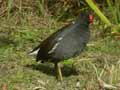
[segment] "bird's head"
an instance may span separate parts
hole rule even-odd
[[[79,23],[84,24],[91,24],[93,22],[94,18],[92,12],[88,11],[90,12],[86,11],[82,11],[81,13],[80,11],[80,15],[78,19],[77,20]]]
[[[89,23],[93,23],[94,17],[92,14],[89,14],[88,17]]]

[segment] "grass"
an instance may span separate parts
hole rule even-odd
[[[100,83],[99,82],[98,77],[102,80],[111,85],[114,85],[119,87],[120,79],[119,74],[120,76],[120,55],[119,57],[120,49],[120,42],[118,42],[114,40],[109,37],[102,39],[91,40],[89,43],[93,45],[91,46],[88,45],[88,47],[84,53],[79,57],[75,58],[77,62],[74,68],[78,69],[77,70],[77,73],[72,71],[72,65],[70,64],[65,63],[65,64],[64,68],[62,68],[64,80],[61,84],[55,78],[55,76],[53,66],[51,63],[41,64],[36,62],[34,57],[27,56],[27,52],[31,50],[32,48],[36,46],[44,39],[52,33],[63,25],[63,24],[54,20],[50,18],[44,19],[46,18],[40,18],[27,15],[26,19],[21,19],[21,23],[17,24],[16,25],[15,21],[13,17],[10,21],[3,18],[0,21],[0,52],[0,87],[1,89],[6,87],[9,90],[38,90],[37,88],[41,88],[40,90],[75,90],[79,89],[84,90],[99,90],[100,86],[99,88]]]

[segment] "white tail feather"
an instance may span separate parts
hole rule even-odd
[[[40,49],[41,48],[38,49],[34,51],[29,53],[29,55],[37,55],[37,54]]]

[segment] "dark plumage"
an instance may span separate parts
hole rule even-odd
[[[46,39],[37,47],[30,52],[30,54],[32,54],[37,51],[37,56],[36,60],[39,61],[39,60],[43,62],[45,62],[49,61],[54,63],[55,65],[56,70],[58,74],[58,78],[61,80],[62,80],[62,76],[60,67],[58,66],[58,62],[59,62],[66,59],[77,56],[83,51],[86,45],[89,40],[90,35],[89,26],[89,25],[92,20],[92,19],[88,13],[81,13],[79,17],[74,24],[71,24],[66,26],[62,28],[56,32],[54,33]]]

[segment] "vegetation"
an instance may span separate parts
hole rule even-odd
[[[80,11],[90,9],[86,2],[82,0],[0,0],[0,58],[0,90],[59,90],[80,90],[78,89],[85,90],[99,90],[99,88],[115,88],[119,89],[120,85],[120,58],[120,28],[119,30],[120,16],[119,7],[120,5],[119,0],[106,0],[107,2],[104,0],[93,0],[96,2],[92,3],[98,6],[103,14],[107,17],[112,26],[107,26],[104,22],[100,20],[98,15],[96,13],[94,22],[91,28],[91,40],[88,45],[88,47],[84,53],[79,57],[75,58],[77,63],[75,63],[75,67],[73,67],[77,69],[76,73],[75,70],[71,71],[74,68],[72,68],[73,59],[67,62],[61,62],[65,65],[63,69],[64,79],[62,83],[59,82],[54,78],[53,65],[49,63],[43,64],[36,62],[34,57],[28,56],[27,54],[33,47],[37,45],[43,40],[58,29],[74,20],[80,12]],[[112,31],[115,34],[111,34]],[[91,1],[87,0],[85,1]]]

